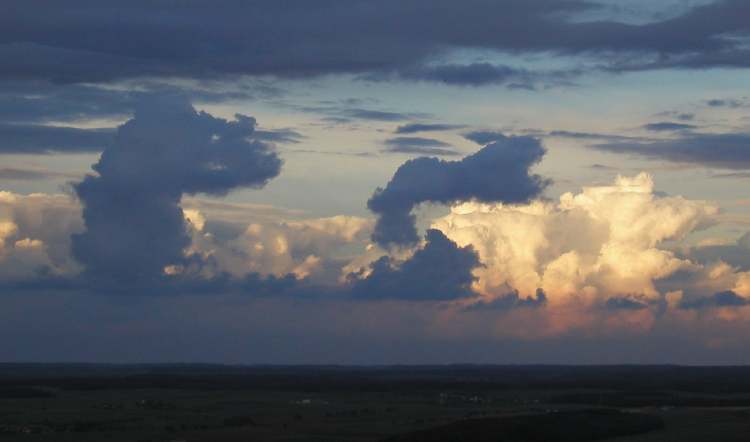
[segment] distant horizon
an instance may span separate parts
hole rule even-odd
[[[750,364],[685,364],[663,363],[603,363],[581,364],[551,363],[469,363],[403,364],[396,363],[390,364],[330,364],[302,363],[298,364],[230,363],[190,362],[29,362],[20,361],[16,362],[0,362],[0,366],[23,365],[51,366],[56,365],[85,366],[119,366],[126,367],[131,366],[135,367],[142,366],[146,367],[175,366],[196,366],[238,368],[361,368],[365,369],[372,368],[450,368],[455,367],[478,368],[522,368],[527,367],[552,368],[559,367],[563,368],[630,367],[656,368],[661,367],[688,368],[750,368]]]

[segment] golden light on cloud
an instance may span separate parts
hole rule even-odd
[[[659,195],[655,192],[652,176],[642,173],[634,177],[618,177],[611,186],[584,187],[578,194],[568,193],[561,196],[558,202],[538,201],[519,206],[496,204],[463,203],[452,208],[450,214],[433,222],[432,226],[442,231],[461,246],[473,244],[485,266],[474,271],[478,278],[474,289],[489,299],[506,294],[511,287],[527,295],[533,294],[538,287],[544,290],[551,305],[563,304],[574,299],[591,303],[625,295],[634,295],[651,301],[659,296],[653,281],[669,276],[679,270],[694,268],[695,264],[659,247],[665,240],[680,240],[690,233],[711,225],[719,209],[709,202]]]

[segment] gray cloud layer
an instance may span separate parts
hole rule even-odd
[[[744,133],[709,134],[701,133],[687,133],[684,135],[673,139],[650,142],[616,142],[594,145],[596,149],[609,152],[635,155],[647,158],[711,167],[730,169],[750,169],[750,134]]]
[[[529,52],[568,55],[606,55],[605,68],[616,71],[666,68],[747,67],[750,59],[741,39],[727,36],[748,36],[750,6],[745,0],[721,0],[689,10],[673,18],[641,24],[600,21],[570,20],[578,14],[594,10],[598,5],[582,0],[487,1],[417,0],[387,0],[374,4],[366,0],[320,1],[293,0],[280,3],[274,0],[210,2],[191,0],[178,4],[141,1],[90,1],[37,2],[7,1],[0,22],[0,57],[5,61],[0,68],[0,79],[34,78],[62,82],[96,82],[147,76],[206,78],[239,74],[260,75],[267,74],[299,78],[318,74],[392,72],[406,78],[462,84],[510,83],[527,73],[513,67],[483,63],[433,65],[425,62],[433,55],[455,48],[480,48],[512,53]]]
[[[188,96],[193,100],[205,103],[213,103],[236,99],[249,99],[259,96],[276,95],[278,91],[269,91],[267,87],[256,85],[251,93],[245,90],[239,91],[222,91],[204,87],[200,88],[186,85],[176,86],[147,81],[140,81],[137,88],[113,88],[100,85],[80,84],[56,84],[45,81],[25,79],[17,81],[7,80],[0,81],[0,120],[11,123],[33,123],[64,122],[69,123],[92,118],[107,118],[122,119],[130,116],[139,103],[153,95],[167,96],[165,95]]]

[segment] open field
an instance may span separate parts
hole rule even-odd
[[[635,367],[469,366],[417,367],[246,367],[195,365],[157,365],[129,366],[0,364],[0,441],[212,441],[527,441],[583,441],[594,440],[639,441],[747,441],[750,434],[750,368]]]

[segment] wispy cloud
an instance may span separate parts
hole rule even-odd
[[[383,151],[393,153],[401,153],[427,155],[450,156],[460,155],[461,153],[454,149],[450,148],[450,144],[436,139],[419,137],[395,137],[385,140],[384,144],[388,147]]]
[[[410,123],[404,125],[398,126],[395,131],[396,134],[410,134],[422,132],[430,132],[447,131],[464,128],[465,125],[438,123]]]
[[[647,142],[614,142],[592,145],[593,148],[603,151],[615,153],[628,154],[642,157],[698,166],[726,169],[750,169],[750,134],[740,132],[715,134],[703,133],[687,133],[676,138],[664,140]]]

